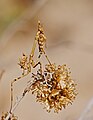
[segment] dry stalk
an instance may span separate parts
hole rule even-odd
[[[13,115],[10,113],[14,113],[15,110],[18,106],[22,100],[26,95],[29,91],[31,86],[32,85],[30,85],[26,87],[23,92],[21,96],[20,94],[20,98],[19,96],[18,98],[13,106],[11,110],[11,112],[7,113],[7,117],[3,120],[9,120],[12,116]]]
[[[3,69],[0,74],[0,80],[1,80],[3,75],[5,71]]]

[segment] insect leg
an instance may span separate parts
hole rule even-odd
[[[13,106],[13,95],[14,97],[13,92],[13,84],[22,78],[28,75],[30,73],[26,73],[28,74],[25,74],[19,77],[14,79],[11,83],[11,101],[10,110],[10,114]]]
[[[36,64],[32,65],[33,68],[38,67],[36,66],[40,65],[40,71],[42,75],[42,65],[40,61],[39,60]]]
[[[50,65],[51,63],[48,57],[45,52],[44,50],[43,52],[46,58],[49,63]]]

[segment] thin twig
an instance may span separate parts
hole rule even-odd
[[[85,120],[85,117],[90,111],[93,107],[93,97],[88,104],[86,108],[83,112],[78,120]]]
[[[0,74],[0,81],[5,71],[3,69]]]
[[[12,113],[13,113],[20,103],[25,96],[30,90],[31,86],[31,84],[29,84],[24,90],[22,94],[17,100],[14,105],[11,111],[12,112],[9,112],[6,118],[5,119],[5,120],[9,120],[9,118],[11,118]]]
[[[19,29],[20,31],[20,29],[27,21],[32,19],[37,13],[46,3],[48,0],[41,0],[37,2],[36,3],[36,4],[31,7],[31,6],[25,10],[25,11],[21,16],[11,23],[3,33],[2,37],[1,38],[0,42],[1,46],[0,44],[1,51],[3,47],[4,48],[7,44],[8,42]],[[31,12],[32,11],[34,12]]]

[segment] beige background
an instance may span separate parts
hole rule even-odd
[[[4,69],[6,71],[5,72],[0,82],[0,113],[3,111],[7,111],[9,108],[10,102],[9,104],[10,97],[9,99],[10,91],[10,83],[12,79],[20,75],[22,73],[17,65],[18,61],[18,59],[24,51],[27,54],[29,54],[31,49],[34,38],[37,28],[37,23],[38,19],[41,20],[42,24],[44,25],[44,29],[47,37],[47,48],[46,50],[48,55],[52,62],[54,62],[58,64],[62,64],[66,63],[71,69],[73,79],[75,80],[78,86],[77,85],[78,93],[79,93],[77,97],[72,106],[70,104],[66,109],[62,111],[58,114],[51,113],[47,113],[44,109],[43,111],[43,106],[38,103],[35,102],[35,100],[34,96],[29,93],[24,99],[18,107],[15,112],[16,115],[19,116],[19,120],[77,120],[85,108],[89,101],[93,96],[93,1],[91,0],[45,0],[47,1],[42,0],[38,1],[38,0],[33,3],[31,3],[31,7],[28,3],[24,10],[21,17],[21,15],[16,19],[10,22],[10,24],[3,31],[1,35],[0,42],[0,70]],[[20,95],[27,82],[30,78],[30,76],[26,78],[25,78],[18,83],[15,84],[15,96]]]

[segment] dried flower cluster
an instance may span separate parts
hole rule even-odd
[[[67,108],[66,107],[69,103],[72,104],[72,103],[75,98],[77,93],[76,92],[76,88],[75,88],[76,86],[73,80],[71,79],[69,70],[67,69],[66,65],[59,66],[61,65],[56,66],[55,64],[49,65],[50,64],[46,65],[45,70],[43,75],[38,69],[37,74],[33,74],[33,76],[32,76],[34,79],[33,83],[31,87],[32,93],[34,93],[36,96],[36,100],[41,103],[43,103],[47,111],[50,112],[52,108],[54,108],[54,112],[59,113],[57,112],[63,108]]]
[[[46,39],[43,29],[43,28],[40,23],[40,20],[38,23],[38,28],[32,49],[31,54],[28,56],[24,54],[23,55],[18,64],[19,64],[23,72],[22,71],[22,75],[17,78],[14,79],[11,83],[11,101],[10,110],[9,112],[2,115],[2,119],[0,120],[17,120],[17,117],[14,116],[14,111],[20,102],[26,94],[27,93],[30,91],[36,96],[36,101],[40,102],[40,103],[44,104],[44,108],[49,112],[52,110],[50,109],[54,109],[54,112],[58,113],[58,112],[64,108],[69,104],[73,104],[72,103],[75,98],[77,94],[76,89],[76,85],[70,76],[70,72],[66,65],[65,64],[61,65],[52,64],[49,59],[45,51]],[[28,81],[27,87],[24,90],[20,98],[14,103],[14,99],[13,84],[22,78],[26,76],[31,73],[33,80],[32,79],[29,83]],[[44,55],[48,63],[43,68],[42,65],[43,63],[40,62],[41,56]],[[38,47],[38,59],[36,63],[34,59],[35,54],[36,44]],[[32,73],[32,69],[36,69],[36,73]],[[36,68],[39,64],[39,68],[37,70]]]

